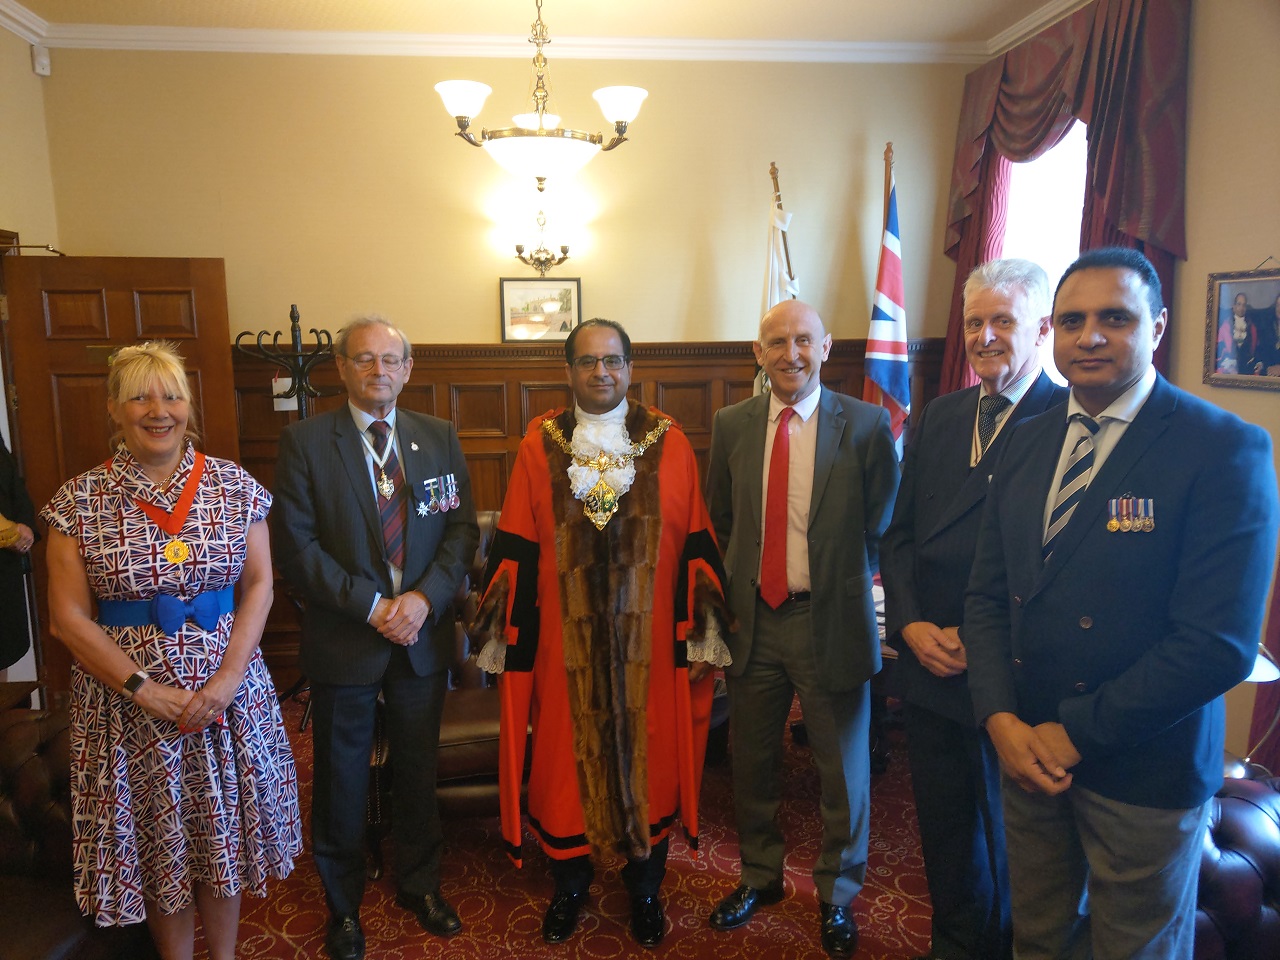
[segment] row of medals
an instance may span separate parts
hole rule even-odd
[[[1109,532],[1151,532],[1155,529],[1154,512],[1154,502],[1152,498],[1121,497],[1109,499],[1109,517],[1106,527]]]
[[[458,508],[461,503],[458,493],[458,485],[454,473],[435,478],[423,480],[426,499],[417,502],[416,512],[421,516],[428,516]],[[395,492],[394,481],[381,471],[377,485],[379,493],[384,499],[390,500]]]

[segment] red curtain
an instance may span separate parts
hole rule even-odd
[[[1008,168],[990,159],[993,153],[1016,162],[1032,160],[1057,144],[1077,117],[1089,124],[1087,186],[1081,234],[1082,250],[1113,243],[1143,250],[1160,271],[1166,303],[1172,302],[1172,259],[1185,256],[1184,179],[1187,60],[1190,0],[1096,0],[978,69],[966,77],[950,196],[945,252],[957,262],[940,388],[943,393],[973,382],[964,356],[959,292],[973,267],[999,253],[1003,238],[1003,209],[1007,200]],[[1167,333],[1155,366],[1167,371]]]

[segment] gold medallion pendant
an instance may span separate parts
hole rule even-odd
[[[176,564],[180,564],[186,561],[190,556],[190,548],[182,539],[172,539],[165,545],[163,553],[166,559],[171,563]]]
[[[585,516],[591,521],[598,530],[602,530],[619,508],[617,492],[601,478],[588,492],[583,500]]]
[[[377,483],[377,487],[380,495],[385,499],[390,500],[395,492],[395,488],[394,483],[391,479],[384,471],[380,471],[380,475]]]

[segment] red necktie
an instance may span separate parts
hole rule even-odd
[[[388,560],[397,567],[404,569],[404,532],[407,519],[407,500],[403,475],[394,447],[389,452],[381,471],[375,462],[373,466],[373,475],[376,484],[380,472],[384,472],[394,485],[394,492],[390,498],[377,497]],[[372,423],[369,428],[375,439],[374,448],[377,455],[381,457],[389,442],[389,426],[385,421],[379,420]]]
[[[770,459],[765,510],[765,527],[761,569],[760,592],[762,599],[775,609],[785,601],[789,592],[786,565],[786,545],[788,522],[789,426],[789,421],[796,410],[788,406],[781,411],[776,430]]]

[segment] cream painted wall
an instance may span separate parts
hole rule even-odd
[[[1188,261],[1180,266],[1176,280],[1177,319],[1173,331],[1173,377],[1179,385],[1269,430],[1280,469],[1280,393],[1212,387],[1202,384],[1208,273],[1252,269],[1269,256],[1280,258],[1280,184],[1276,159],[1280,154],[1280,130],[1273,121],[1271,98],[1280,87],[1280,60],[1274,54],[1280,38],[1280,6],[1272,0],[1239,0],[1233,3],[1193,4],[1187,178]],[[1244,684],[1228,698],[1228,749],[1242,755],[1246,750],[1254,693],[1252,685]],[[1274,260],[1267,268],[1280,268]]]
[[[609,82],[635,83],[651,90],[629,143],[591,162],[574,186],[538,198],[531,185],[517,185],[486,156],[457,139],[432,85],[456,75],[485,80],[496,90],[480,119],[498,125],[524,107],[529,71],[524,61],[55,50],[45,93],[62,247],[75,254],[225,257],[233,331],[285,328],[289,303],[299,303],[305,325],[336,327],[355,312],[376,308],[400,321],[418,341],[497,342],[498,276],[533,276],[511,257],[514,242],[531,242],[540,198],[547,206],[551,244],[570,243],[572,260],[552,274],[582,277],[584,315],[606,315],[624,322],[638,341],[744,339],[753,336],[762,299],[771,161],[779,163],[785,205],[794,215],[791,244],[803,296],[816,304],[838,337],[865,337],[881,227],[884,141],[895,141],[911,336],[943,334],[954,268],[939,252],[964,66],[591,62],[552,60],[553,104],[570,125],[599,130],[602,118],[589,92]]]
[[[28,43],[8,31],[0,30],[0,129],[3,133],[4,157],[0,165],[0,228],[19,231],[22,242],[59,245],[58,228],[55,212],[53,187],[50,174],[50,157],[43,96],[43,80],[31,71]]]

